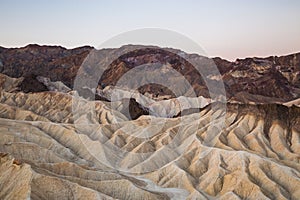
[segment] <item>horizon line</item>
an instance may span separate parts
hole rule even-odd
[[[271,57],[283,57],[295,55],[300,54],[300,50],[298,51],[286,53],[280,55],[276,54],[262,55],[264,56],[255,55],[251,55],[243,57],[237,57],[236,56],[234,60],[226,58],[225,58],[219,55],[212,56],[204,55],[200,55],[199,53],[195,52],[190,52],[184,51],[181,49],[172,47],[164,46],[166,47],[161,47],[157,45],[135,44],[128,44],[122,45],[118,47],[106,47],[98,49],[94,46],[90,44],[86,44],[75,46],[66,46],[59,44],[49,44],[51,43],[45,44],[32,43],[28,43],[24,45],[8,46],[6,46],[0,45],[0,48],[11,49],[20,49],[25,48],[29,46],[49,47],[60,47],[64,49],[69,50],[80,48],[89,47],[93,48],[97,50],[108,49],[116,49],[120,48],[124,46],[131,45],[150,46],[154,46],[162,48],[166,48],[177,49],[189,54],[198,54],[198,55],[207,57],[212,59],[215,58],[219,58],[230,62],[234,62],[238,60],[248,59],[250,58],[265,59]]]

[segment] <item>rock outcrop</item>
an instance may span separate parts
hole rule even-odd
[[[96,51],[95,57],[104,56],[113,52],[121,55],[110,64],[101,78],[93,76],[95,69],[80,68],[86,57],[93,50],[89,46],[70,50],[60,47],[29,45],[23,48],[13,49],[0,48],[0,103],[0,199],[163,199],[300,199],[300,86],[299,82],[300,54],[279,57],[259,58],[249,58],[231,62],[217,58],[213,59],[221,74],[203,77],[196,73],[193,65],[183,58],[189,57],[190,61],[199,60],[205,62],[204,71],[212,59],[172,49],[161,49],[146,47],[122,54],[124,50],[135,49],[132,45],[122,47],[118,49],[108,49]],[[147,77],[140,76],[131,81],[135,89],[120,86],[118,81],[126,77],[126,73],[134,69],[136,74],[150,73],[169,75],[173,69],[178,72],[164,81],[177,86],[174,90],[159,84],[147,84],[139,87],[138,83],[147,81]],[[227,99],[211,98],[205,85],[206,81],[217,84],[223,81]],[[83,88],[76,88],[74,80],[78,74],[92,81],[100,80],[93,89],[88,81]],[[182,77],[192,86],[175,85]],[[218,94],[220,87],[212,88],[211,94]],[[96,59],[97,63],[103,64],[103,60]]]
[[[224,111],[224,104],[216,102],[203,107],[197,112],[174,118],[164,118],[144,115],[135,120],[130,120],[106,102],[85,100],[74,93],[49,92],[29,93],[1,91],[0,106],[0,152],[5,152],[0,155],[0,195],[1,199],[130,199],[297,199],[300,195],[300,108],[296,106],[287,106],[276,104],[255,105],[228,103]]]
[[[33,92],[46,90],[42,86],[34,88],[36,82],[35,77],[40,76],[48,78],[53,82],[60,81],[68,87],[73,88],[74,80],[78,74],[83,72],[78,71],[91,51],[92,52],[101,56],[107,56],[111,54],[121,55],[115,59],[104,72],[101,77],[92,77],[94,69],[85,68],[85,73],[93,79],[100,81],[98,87],[102,89],[108,86],[115,86],[125,74],[134,68],[141,66],[149,65],[148,70],[157,71],[160,73],[169,73],[167,69],[162,69],[161,66],[168,66],[178,72],[177,77],[173,74],[163,81],[171,83],[168,85],[177,84],[181,95],[187,96],[191,95],[190,91],[178,84],[178,79],[184,77],[192,87],[197,96],[210,97],[207,85],[204,80],[210,81],[213,86],[215,81],[223,81],[226,91],[227,98],[236,101],[247,103],[254,101],[262,103],[274,102],[286,102],[300,97],[300,54],[298,53],[280,57],[254,58],[238,59],[234,62],[230,62],[220,58],[209,59],[195,54],[188,54],[178,50],[145,46],[136,46],[132,45],[124,46],[119,49],[111,49],[95,50],[91,47],[86,46],[73,49],[67,49],[57,46],[49,46],[29,45],[22,48],[0,48],[0,59],[1,61],[0,72],[12,77],[25,77],[26,82],[33,82],[26,85],[30,88],[24,87],[24,92]],[[178,97],[170,88],[157,84],[147,84],[137,88],[143,94],[148,93],[155,97],[164,96],[171,98]],[[203,77],[190,61],[201,60],[201,63],[215,64],[220,72],[220,76]],[[131,80],[132,84],[139,85],[142,76],[135,76],[138,77],[135,81]],[[209,71],[210,67],[202,67],[202,73]]]

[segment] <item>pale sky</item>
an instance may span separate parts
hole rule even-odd
[[[183,1],[169,0],[97,0],[0,0],[0,46],[9,47],[20,47],[32,43],[44,45],[59,45],[70,48],[86,45],[97,47],[114,36],[129,31],[145,28],[155,28],[166,29],[177,32],[191,39],[201,46],[210,57],[218,56],[231,60],[253,56],[283,55],[300,51],[300,0],[209,0],[205,1],[187,0]],[[184,51],[190,52],[194,51],[188,47]]]

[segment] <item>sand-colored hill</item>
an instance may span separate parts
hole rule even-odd
[[[0,152],[4,152],[0,156],[0,199],[81,199],[299,199],[300,193],[300,108],[295,106],[287,106],[276,104],[257,105],[212,103],[195,113],[173,118],[164,118],[152,116],[142,116],[135,120],[130,120],[106,102],[85,100],[71,93],[47,92],[25,94],[21,92],[13,93],[3,89],[0,95]]]

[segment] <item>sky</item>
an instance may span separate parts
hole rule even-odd
[[[114,37],[129,31],[147,28],[166,29],[183,35],[196,43],[203,48],[207,55],[213,57],[218,56],[230,60],[254,56],[263,57],[271,55],[284,55],[300,51],[300,0],[209,0],[205,1],[197,0],[122,0],[35,0],[0,0],[0,46],[9,47],[19,47],[34,43],[42,45],[58,45],[70,48],[86,45],[97,47]],[[195,52],[192,48],[188,46],[182,50],[189,52]],[[177,46],[169,46],[175,48]]]

